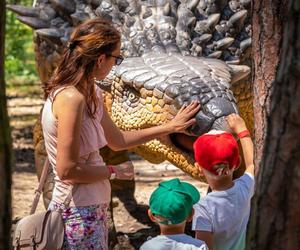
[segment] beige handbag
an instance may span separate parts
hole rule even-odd
[[[54,250],[61,249],[63,245],[64,235],[64,225],[61,213],[57,211],[47,211],[34,214],[43,188],[48,171],[49,165],[49,161],[47,157],[46,159],[38,188],[36,192],[35,198],[32,204],[30,215],[23,218],[17,223],[13,238],[13,249],[27,250],[31,249],[38,250],[46,249],[47,250]],[[71,190],[64,203],[67,207],[71,201],[72,195],[72,190],[73,192],[75,187]]]

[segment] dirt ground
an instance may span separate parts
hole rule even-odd
[[[12,135],[15,164],[13,172],[13,187],[12,191],[13,199],[12,205],[13,213],[13,227],[18,220],[28,214],[34,195],[34,191],[38,184],[37,178],[35,173],[32,134],[33,127],[43,102],[41,98],[40,88],[37,84],[36,86],[29,86],[26,92],[21,92],[14,90],[8,90],[8,104],[11,128],[12,128]],[[135,178],[136,184],[135,193],[135,197],[137,204],[126,209],[123,203],[117,197],[113,197],[113,207],[114,221],[116,228],[119,244],[113,249],[137,249],[148,236],[153,236],[158,234],[158,228],[150,222],[147,216],[148,202],[151,193],[157,186],[160,181],[177,177],[193,184],[200,190],[202,196],[206,195],[207,185],[194,180],[168,162],[164,162],[157,165],[152,164],[135,155],[131,155],[132,160],[135,168]],[[37,211],[42,211],[45,209],[41,199],[38,206]]]

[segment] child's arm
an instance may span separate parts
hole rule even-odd
[[[250,136],[248,136],[240,139],[244,156],[245,166],[246,164],[246,171],[244,172],[247,172],[254,176],[254,165],[253,156],[254,152],[253,147],[253,143]],[[238,134],[243,131],[247,130],[247,128],[244,121],[239,115],[235,114],[230,114],[232,115],[227,116],[227,121],[229,126],[235,134]]]
[[[246,166],[246,171],[244,172],[247,172],[253,175],[254,177],[255,167],[254,169],[253,154],[253,143],[251,139],[251,137],[244,137],[240,139],[244,155],[245,164]]]
[[[212,232],[204,231],[196,231],[195,237],[200,240],[204,241],[206,244],[209,250],[212,250],[213,248],[213,234]]]

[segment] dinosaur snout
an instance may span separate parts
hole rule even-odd
[[[179,110],[183,105],[191,103],[193,100],[197,100],[200,103],[201,107],[199,111],[195,116],[196,120],[196,124],[192,125],[188,130],[188,132],[195,136],[198,136],[209,131],[211,129],[228,130],[226,121],[224,117],[232,113],[238,113],[238,109],[236,103],[236,101],[231,90],[226,86],[221,83],[209,81],[205,83],[199,78],[181,85],[176,85],[166,89],[166,93],[174,98],[174,106]]]
[[[200,111],[195,116],[196,120],[196,124],[190,127],[188,130],[191,134],[199,136],[200,135],[207,132],[212,129],[223,130],[228,131],[227,123],[224,117],[232,113],[239,113],[236,105],[233,101],[229,101],[228,99],[220,97],[215,97],[217,98],[213,98],[201,107]]]
[[[229,97],[233,98],[231,102],[228,97],[221,96],[219,97],[213,97],[209,100],[206,99],[206,103],[204,102],[204,98],[203,94],[199,93],[198,95],[193,95],[188,99],[182,101],[184,106],[185,103],[189,103],[194,100],[202,101],[202,105],[200,109],[195,116],[196,120],[196,123],[187,129],[188,134],[171,134],[170,139],[174,146],[187,153],[192,155],[193,149],[193,144],[197,138],[199,136],[213,129],[221,130],[230,132],[227,122],[225,118],[228,115],[232,113],[237,113],[237,107],[234,101],[233,95]],[[216,95],[212,92],[209,92],[210,95]],[[179,101],[176,106],[180,106]]]

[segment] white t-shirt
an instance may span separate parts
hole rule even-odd
[[[196,204],[194,205],[195,213],[193,219],[192,229],[196,231],[207,231],[213,233],[213,250],[241,250],[245,249],[245,241],[247,224],[249,219],[251,199],[254,193],[254,176],[249,173],[245,173],[244,175],[234,181],[234,186],[228,190],[222,191],[214,191],[208,194]]]
[[[200,240],[194,238],[188,235],[184,234],[176,234],[174,235],[160,235],[153,238],[145,242],[140,248],[140,250],[208,250],[208,248],[204,242]]]

